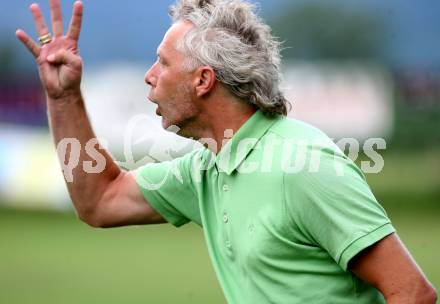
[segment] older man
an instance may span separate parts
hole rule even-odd
[[[157,115],[162,116],[163,127],[177,126],[180,135],[197,139],[206,144],[207,148],[197,150],[173,161],[146,166],[135,173],[122,171],[104,150],[99,150],[106,161],[106,167],[99,174],[87,174],[81,167],[73,171],[74,181],[67,183],[71,197],[80,218],[91,226],[103,227],[170,222],[178,227],[192,220],[203,228],[210,256],[227,300],[232,303],[383,303],[435,303],[436,293],[399,240],[387,216],[370,191],[361,172],[322,132],[306,124],[285,118],[288,104],[279,89],[279,45],[271,35],[269,27],[255,14],[252,5],[244,1],[182,0],[170,9],[173,23],[158,49],[157,60],[146,74],[145,81],[151,88],[149,99],[157,105]],[[51,0],[53,37],[49,32],[38,5],[31,5],[41,47],[20,29],[16,35],[36,58],[42,83],[46,91],[50,122],[56,145],[65,138],[76,138],[84,146],[95,136],[88,120],[80,88],[82,65],[77,46],[80,31],[83,8],[81,1],[74,4],[73,15],[67,34],[63,36],[61,13],[59,0]],[[94,161],[84,149],[80,152],[80,161]]]

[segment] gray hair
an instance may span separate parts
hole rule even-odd
[[[185,69],[193,70],[202,65],[207,65],[213,68],[216,73],[217,80],[224,85],[231,94],[239,99],[249,103],[269,115],[278,114],[287,115],[288,102],[278,87],[281,80],[280,65],[280,42],[273,37],[269,26],[256,15],[256,6],[243,0],[177,0],[176,4],[170,7],[170,15],[174,23],[181,21],[187,21],[195,25],[175,46],[186,56]]]

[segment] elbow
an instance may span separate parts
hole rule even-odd
[[[88,218],[78,217],[82,220],[81,221],[85,223],[89,226],[93,228],[103,228],[103,226],[98,222],[94,220]]]
[[[93,228],[105,228],[105,226],[100,219],[100,218],[95,210],[77,210],[77,215],[80,220],[89,226]]]
[[[118,226],[108,220],[102,213],[97,211],[98,210],[92,210],[94,211],[82,212],[78,212],[78,218],[89,226],[93,228],[112,228]]]
[[[386,302],[390,304],[393,303],[403,303],[403,302],[407,303],[428,304],[433,304],[437,303],[438,296],[436,290],[430,283],[425,281],[424,284],[419,285],[418,288],[408,288],[406,292],[395,293],[388,297],[386,297]]]
[[[416,303],[431,304],[435,304],[437,301],[438,296],[437,293],[436,289],[434,288],[432,284],[431,284],[425,279],[421,285],[421,286],[419,290]]]

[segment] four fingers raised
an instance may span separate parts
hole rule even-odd
[[[73,8],[73,13],[68,31],[66,37],[76,41],[78,41],[80,35],[83,12],[83,6],[81,1],[75,1]],[[52,20],[52,28],[55,37],[61,37],[63,33],[62,18],[61,7],[60,0],[49,0],[50,4]],[[33,16],[38,36],[42,36],[48,34],[49,32],[40,8],[35,2],[30,6],[30,10]],[[36,58],[41,54],[41,47],[27,34],[23,30],[19,29],[16,32],[17,38],[21,41],[32,54]]]

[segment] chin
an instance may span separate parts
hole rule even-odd
[[[169,128],[171,125],[168,121],[163,118],[162,119],[161,123],[163,128],[164,130],[165,128],[165,130]]]
[[[175,132],[174,130],[176,129],[177,124],[162,117],[162,121],[161,122],[162,126],[165,130],[169,130]],[[181,129],[179,128],[181,127],[177,127],[178,128],[177,130]]]
[[[183,127],[179,126],[175,123],[168,122],[164,120],[162,120],[162,127],[167,131],[175,134],[182,137],[187,138],[192,138],[192,133],[187,130]]]

